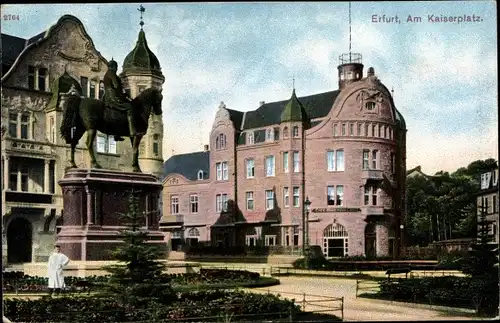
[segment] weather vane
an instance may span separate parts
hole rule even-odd
[[[141,19],[140,24],[142,30],[144,24],[143,19],[143,13],[145,12],[145,8],[142,5],[142,3],[139,8],[136,10],[140,11],[141,14],[140,19]]]

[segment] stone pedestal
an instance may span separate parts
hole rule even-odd
[[[93,169],[69,169],[59,183],[63,193],[63,223],[57,236],[57,244],[61,246],[61,251],[74,261],[96,261],[111,260],[111,251],[121,244],[120,229],[125,228],[122,224],[124,220],[120,214],[127,213],[130,205],[129,199],[131,190],[138,192],[139,200],[139,213],[142,217],[142,225],[149,233],[148,238],[150,243],[157,244],[166,252],[167,246],[164,235],[158,228],[160,215],[158,207],[162,186],[153,175],[138,173],[127,173],[116,171]]]

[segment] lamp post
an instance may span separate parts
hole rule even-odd
[[[305,210],[303,228],[303,250],[304,256],[309,243],[309,234],[308,229],[309,231],[308,221],[308,217],[309,215],[311,202],[309,200],[307,196],[305,202],[304,200]]]
[[[404,225],[402,224],[399,226],[400,230],[400,257],[404,255],[404,239],[403,241],[404,235]]]

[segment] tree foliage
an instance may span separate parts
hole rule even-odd
[[[139,305],[153,301],[158,301],[164,304],[174,299],[169,277],[164,273],[165,265],[158,260],[162,254],[160,250],[147,242],[148,233],[141,228],[143,220],[139,215],[139,201],[138,192],[131,192],[129,199],[129,211],[125,214],[121,214],[125,228],[121,232],[123,244],[116,249],[112,254],[114,260],[119,263],[107,266],[103,268],[111,275],[109,280],[104,287],[105,293],[113,297],[123,304],[134,305]]]
[[[410,245],[426,245],[434,241],[450,239],[476,237],[476,195],[480,189],[480,175],[497,167],[497,160],[490,158],[490,159],[474,161],[467,166],[463,167],[452,173],[441,171],[432,176],[416,176],[407,179],[407,222]]]

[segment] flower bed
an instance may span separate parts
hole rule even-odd
[[[73,322],[86,323],[148,321],[175,321],[198,317],[197,321],[210,322],[220,321],[227,314],[232,316],[232,321],[249,320],[255,320],[274,317],[288,317],[300,313],[300,307],[290,300],[283,300],[274,295],[239,292],[217,291],[199,291],[201,292],[177,293],[177,300],[170,304],[151,303],[147,308],[139,308],[123,307],[114,300],[107,298],[82,297],[76,298],[48,298],[37,300],[23,300],[17,299],[4,301],[6,317],[13,321],[20,322]]]
[[[213,285],[220,288],[227,287],[235,287],[239,286],[243,287],[255,285],[261,285],[268,286],[275,283],[261,278],[259,273],[236,270],[214,269],[201,269],[199,273],[177,274],[170,274],[171,283],[173,287],[188,286],[198,286],[202,285],[208,288]],[[3,293],[11,293],[15,292],[24,293],[48,292],[48,278],[36,276],[23,276],[20,274],[4,273]],[[90,276],[85,278],[69,276],[64,278],[69,291],[75,291],[77,287],[77,282],[84,280],[94,286],[97,286],[108,281],[109,276]]]
[[[447,276],[443,277],[431,277],[407,279],[400,279],[393,281],[380,281],[380,290],[378,293],[361,296],[419,303],[476,309],[487,307],[491,304],[498,304],[498,286],[493,283],[467,277],[460,277]]]

